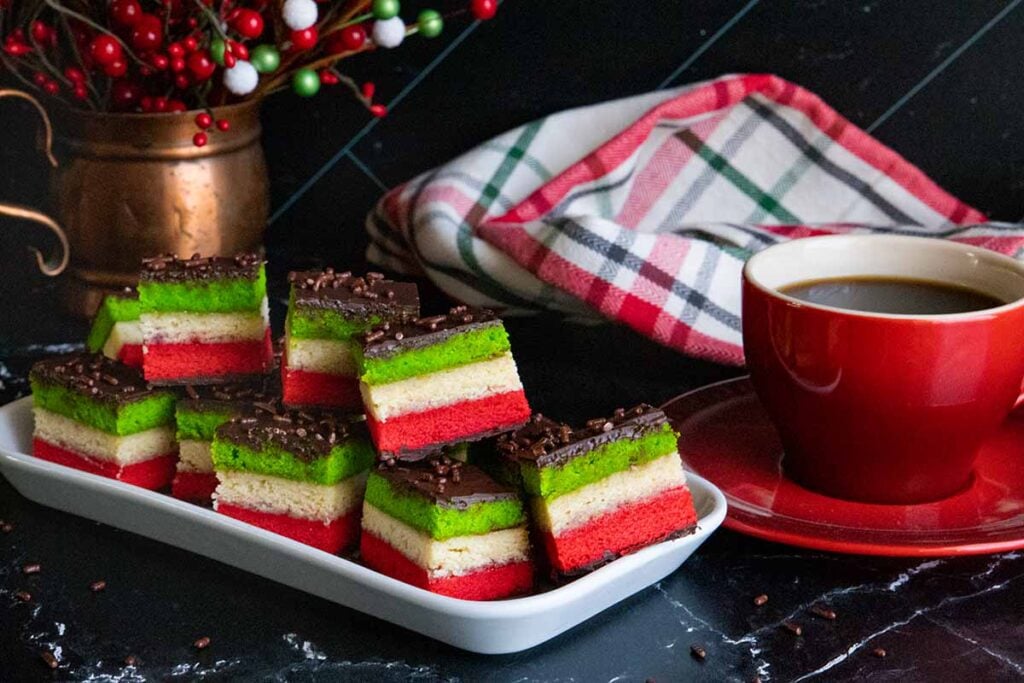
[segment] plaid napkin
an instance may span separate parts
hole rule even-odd
[[[740,275],[745,258],[775,242],[812,235],[872,231],[946,237],[1018,256],[1024,249],[1022,226],[982,222],[986,216],[943,191],[918,169],[836,113],[813,94],[773,75],[740,75],[562,112],[503,134],[456,159],[389,192],[368,218],[370,261],[406,275],[426,275],[450,295],[467,303],[515,311],[555,310],[577,317],[614,319],[659,342],[696,357],[731,364],[741,364]]]

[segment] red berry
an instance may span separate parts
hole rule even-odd
[[[375,92],[375,84],[372,82],[364,82],[361,87],[361,92],[364,98],[368,100],[372,100],[374,96]]]
[[[204,129],[209,129],[213,122],[213,118],[208,112],[202,112],[197,114],[195,118],[195,122],[198,127]]]
[[[93,39],[90,45],[90,53],[95,62],[102,66],[107,66],[123,57],[123,51],[121,45],[113,36],[102,34]]]
[[[187,107],[183,101],[175,99],[168,101],[167,111],[173,113],[183,113],[187,111]]]
[[[196,38],[191,36],[187,36],[182,42],[182,46],[186,52],[195,52],[198,48],[198,42]]]
[[[258,12],[248,9],[241,9],[237,14],[232,21],[232,27],[241,35],[247,38],[253,39],[258,37],[263,33],[264,27],[264,22],[263,18]]]
[[[163,23],[156,15],[143,13],[132,27],[131,37],[131,41],[134,48],[141,51],[148,50],[153,50],[160,47],[163,42]]]
[[[162,54],[156,54],[151,58],[151,63],[154,68],[161,71],[167,69],[169,66],[169,59],[166,55]]]
[[[197,81],[202,81],[206,80],[212,76],[216,67],[209,54],[205,50],[192,52],[189,56],[187,62],[188,69]]]
[[[476,19],[481,20],[488,20],[494,17],[498,8],[497,0],[471,0],[470,6],[470,10]]]
[[[387,113],[387,107],[382,104],[373,104],[368,108],[372,115],[379,118],[385,116]]]
[[[139,20],[143,13],[141,6],[137,0],[114,0],[110,7],[110,13],[115,22],[123,26],[133,26]]]
[[[249,59],[249,53],[248,49],[244,44],[234,41],[229,41],[229,46],[233,55],[238,59],[247,60]]]
[[[57,95],[60,90],[59,84],[53,80],[49,80],[44,84],[43,88],[45,92],[51,95]]]
[[[174,81],[175,87],[181,90],[187,89],[190,86],[192,82],[188,75],[184,73],[181,73],[175,76]]]
[[[168,101],[166,97],[154,97],[152,107],[153,111],[158,112],[165,112],[167,109]]]
[[[64,71],[64,76],[74,84],[76,84],[84,82],[86,77],[83,71],[77,67],[73,66],[67,66]]]
[[[174,42],[168,45],[167,50],[167,54],[172,58],[180,58],[184,57],[185,53],[185,49],[181,43]]]
[[[193,144],[197,147],[202,147],[206,145],[208,141],[208,137],[206,133],[202,132],[197,132],[193,137]]]
[[[311,48],[316,45],[318,38],[318,30],[314,27],[310,27],[305,29],[291,31],[290,35],[290,39],[293,49],[297,51],[303,51]]]
[[[51,37],[55,35],[53,29],[43,22],[35,19],[30,26],[30,34],[36,44],[43,45],[51,41]]]
[[[230,128],[230,122],[225,119],[220,119],[216,121],[216,125],[217,129],[223,132],[227,132]]]
[[[37,87],[44,87],[48,80],[48,76],[43,72],[35,72],[33,75],[33,81]]]
[[[360,49],[365,44],[367,37],[367,33],[364,27],[360,25],[352,25],[330,34],[327,40],[326,50],[330,54],[339,54]]]
[[[103,69],[105,74],[113,78],[119,78],[123,76],[127,73],[127,62],[122,58],[120,58],[104,66]]]
[[[198,26],[198,21],[195,17],[190,17],[186,20],[186,24],[188,28],[193,29]]]
[[[72,95],[75,99],[80,100],[84,100],[88,98],[88,91],[85,85],[80,83],[75,85],[72,90]]]
[[[236,65],[237,61],[236,57],[230,52],[226,51],[223,59],[225,68],[232,68]]]
[[[319,76],[321,84],[326,85],[336,85],[339,81],[338,77],[327,69],[325,69],[319,72]]]
[[[140,107],[143,112],[149,112],[153,111],[154,107],[154,102],[152,97],[147,95],[140,98]]]
[[[170,60],[170,67],[172,71],[176,73],[181,71],[185,69],[186,65],[184,58],[179,57],[175,57]]]
[[[139,99],[141,94],[141,89],[138,84],[127,80],[118,80],[113,82],[111,89],[111,99],[115,109],[126,110],[134,106]]]

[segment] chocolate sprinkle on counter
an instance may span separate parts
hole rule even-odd
[[[91,583],[89,587],[90,591],[94,593],[102,592],[107,587],[106,581],[102,580],[98,580]]]
[[[37,574],[41,572],[41,565],[38,563],[32,563],[26,564],[22,567],[22,573],[26,575],[32,575]]]
[[[803,632],[802,630],[802,626],[796,623],[788,621],[784,621],[781,625],[781,627],[795,636],[801,636]]]
[[[755,606],[761,607],[767,603],[769,599],[766,594],[761,594],[756,596],[753,601]]]
[[[815,616],[828,620],[835,620],[837,616],[836,612],[833,610],[824,606],[819,605],[815,605],[808,611]]]
[[[26,591],[17,591],[14,595],[17,600],[21,602],[30,602],[32,599],[32,594]]]
[[[218,428],[216,437],[257,450],[271,443],[305,461],[312,461],[328,455],[336,445],[350,438],[368,439],[365,423],[352,416],[326,411],[313,413],[305,411],[276,408],[272,410],[258,410],[249,415],[236,417]]]
[[[144,259],[140,276],[142,282],[181,282],[228,279],[254,279],[265,261],[256,253],[241,253],[231,257],[204,257],[194,253],[190,258],[184,259],[171,254],[167,254]]]
[[[557,422],[536,413],[525,426],[497,437],[496,446],[499,456],[507,459],[532,462],[538,467],[556,466],[561,465],[606,443],[626,438],[636,439],[658,429],[667,422],[667,418],[661,410],[646,404],[641,404],[629,410],[617,409],[611,417],[588,420],[583,428],[575,429],[566,424]]]
[[[382,273],[369,272],[364,276],[357,276],[348,271],[340,273],[328,268],[321,271],[302,271],[289,273],[288,279],[292,286],[293,297],[296,308],[305,308],[333,310],[353,315],[381,315],[401,321],[415,318],[419,313],[419,302],[418,289],[414,283],[387,280]]]
[[[697,644],[693,644],[690,648],[691,655],[699,661],[703,661],[706,659],[707,655],[705,648]]]
[[[47,667],[53,670],[57,669],[59,666],[59,661],[53,653],[49,651],[42,651],[40,654],[40,658]]]
[[[116,404],[148,398],[158,391],[149,385],[138,370],[96,353],[74,353],[49,358],[35,362],[30,371],[30,379],[42,384],[59,386],[96,400]]]
[[[885,658],[887,655],[887,651],[883,648],[877,647],[872,650],[873,657],[881,658]]]
[[[402,488],[409,492],[425,497],[441,507],[465,509],[477,503],[519,498],[513,490],[495,481],[478,468],[446,456],[433,456],[414,463],[397,462],[389,466],[385,464],[378,467],[378,473],[394,486]]]
[[[373,358],[387,357],[404,350],[431,346],[458,334],[471,330],[503,325],[501,321],[491,310],[458,306],[453,308],[445,315],[438,315],[417,318],[403,323],[384,323],[362,336],[364,357]]]
[[[138,663],[138,659],[135,655],[129,654],[123,659],[125,666],[131,667],[135,667]]]
[[[0,525],[0,530],[4,533],[9,533],[13,531],[14,527],[13,523],[7,522],[2,522]]]
[[[193,642],[193,647],[199,650],[203,650],[210,646],[211,642],[211,638],[204,636],[197,639]]]

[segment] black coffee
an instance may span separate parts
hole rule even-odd
[[[858,311],[895,314],[922,315],[952,314],[981,310],[1000,306],[1007,303],[989,294],[952,284],[906,278],[876,277],[850,277],[807,281],[788,285],[779,289],[782,293],[797,299],[811,303],[833,307]]]

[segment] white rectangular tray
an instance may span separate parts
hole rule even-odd
[[[463,649],[484,654],[501,654],[524,650],[543,643],[675,571],[724,520],[727,505],[720,490],[694,474],[687,474],[700,522],[694,535],[659,544],[619,559],[575,581],[549,591],[526,597],[489,602],[468,601],[436,595],[390,578],[353,562],[171,497],[30,457],[33,423],[30,398],[23,398],[0,408],[0,471],[21,494],[35,502],[165,542],[377,617]]]

